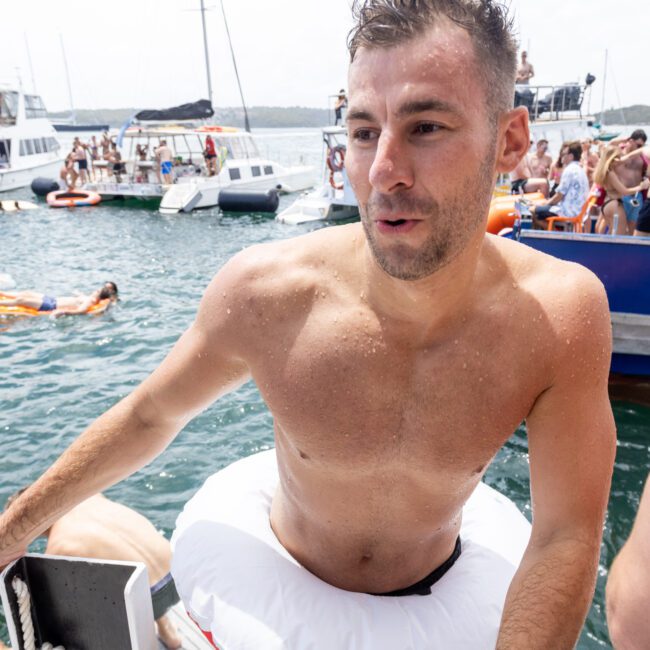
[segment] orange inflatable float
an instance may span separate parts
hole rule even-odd
[[[49,206],[58,208],[67,207],[79,207],[96,205],[101,202],[101,197],[98,193],[84,190],[77,190],[73,191],[60,191],[52,192],[47,195],[46,200]]]
[[[0,305],[0,317],[7,316],[22,317],[49,316],[53,311],[39,311],[33,308],[20,306],[12,306]],[[88,314],[99,314],[104,312],[109,307],[112,302],[110,298],[107,298],[90,307],[85,313]],[[0,299],[7,298],[12,298],[12,296],[0,292]]]
[[[529,204],[536,205],[546,201],[541,191],[522,195],[514,195],[502,196],[494,198],[491,203],[486,230],[488,233],[497,234],[505,228],[510,228],[514,225],[517,215],[514,203],[523,199]]]

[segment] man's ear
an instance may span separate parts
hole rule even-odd
[[[527,153],[530,145],[530,138],[528,112],[525,107],[518,107],[502,115],[499,120],[499,135],[496,165],[497,173],[506,173],[512,171]]]

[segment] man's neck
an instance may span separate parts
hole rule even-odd
[[[363,299],[381,320],[414,338],[415,343],[429,342],[442,338],[467,316],[475,293],[475,277],[481,252],[486,235],[481,231],[474,236],[456,258],[427,277],[417,280],[401,280],[388,275],[377,263],[367,243],[364,248],[364,260],[365,270]]]

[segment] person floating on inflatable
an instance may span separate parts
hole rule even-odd
[[[17,313],[21,311],[35,311],[41,313],[46,313],[56,318],[65,315],[85,314],[100,306],[104,307],[117,300],[118,296],[117,284],[109,281],[100,288],[90,294],[84,295],[54,297],[36,291],[30,290],[15,292],[0,292],[0,311],[7,311],[11,308]]]
[[[496,175],[509,172],[526,155],[530,139],[526,108],[512,108],[517,48],[504,7],[494,0],[368,0],[354,3],[356,22],[350,41],[347,171],[359,203],[362,222],[323,229],[297,238],[253,246],[235,255],[212,279],[193,322],[158,369],[131,394],[98,419],[0,519],[0,565],[22,555],[30,540],[70,507],[133,472],[160,453],[193,416],[252,377],[274,417],[275,449],[239,461],[209,478],[179,517],[173,539],[172,573],[186,610],[216,647],[229,650],[352,648],[356,650],[574,648],[594,590],[602,528],[615,452],[615,429],[607,390],[611,337],[609,313],[604,288],[588,270],[484,232]],[[532,529],[513,504],[480,481],[491,461],[523,419],[527,425],[532,503]]]

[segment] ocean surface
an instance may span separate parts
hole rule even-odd
[[[0,273],[10,274],[18,289],[33,288],[57,295],[91,291],[108,279],[117,282],[122,300],[106,314],[97,317],[37,318],[0,323],[0,503],[19,488],[36,479],[87,425],[128,393],[160,363],[176,339],[194,318],[197,304],[209,280],[228,258],[248,245],[295,236],[321,226],[289,227],[261,214],[221,215],[216,209],[166,218],[141,205],[111,202],[92,208],[54,211],[41,202],[37,211],[0,215]],[[216,403],[187,426],[160,457],[133,476],[107,491],[108,496],[140,511],[169,537],[177,514],[207,476],[235,460],[273,445],[272,419],[254,385],[250,383]],[[580,643],[581,649],[610,647],[604,615],[604,588],[609,564],[629,533],[644,480],[650,469],[650,409],[623,402],[613,404],[619,435],[619,445],[601,559],[597,592]],[[526,432],[523,427],[517,430],[487,471],[486,482],[510,496],[530,519],[528,464]],[[322,149],[318,130],[264,130],[258,133],[261,151],[283,164],[300,160],[316,166],[315,177],[320,174]],[[22,190],[11,197],[32,199],[30,190]],[[7,640],[6,628],[0,613],[0,639]],[[281,207],[289,205],[295,197],[282,197]],[[35,542],[31,550],[43,550],[43,540]]]

